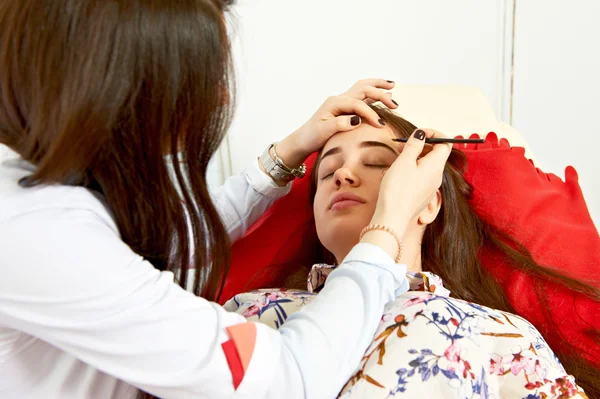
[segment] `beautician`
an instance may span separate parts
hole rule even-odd
[[[362,80],[345,94],[328,99],[306,124],[275,146],[269,146],[253,165],[210,194],[206,182],[206,166],[223,138],[232,115],[231,62],[225,19],[226,5],[214,0],[0,0],[0,140],[13,154],[0,165],[0,398],[127,398],[155,396],[165,398],[333,398],[350,377],[372,337],[386,303],[407,288],[404,265],[396,264],[405,228],[438,189],[450,146],[438,145],[417,163],[425,139],[438,133],[417,130],[384,178],[371,230],[330,277],[320,296],[277,331],[227,312],[213,302],[228,272],[229,243],[237,239],[276,199],[288,193],[291,181],[304,175],[303,160],[336,133],[366,123],[385,128],[365,102],[379,100],[394,109],[396,105],[385,91],[394,85],[386,80]]]

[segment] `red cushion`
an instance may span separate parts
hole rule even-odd
[[[555,267],[576,278],[588,281],[597,276],[596,270],[600,262],[600,237],[591,219],[578,183],[576,171],[571,167],[567,167],[565,183],[555,175],[543,173],[524,157],[524,148],[510,146],[507,140],[499,140],[494,133],[489,133],[484,144],[461,147],[467,158],[466,180],[473,186],[472,207],[483,220],[511,236],[527,248],[539,264]],[[254,289],[282,286],[285,278],[299,266],[313,264],[317,240],[312,211],[312,202],[309,191],[309,178],[295,182],[290,193],[275,203],[233,248],[232,266],[220,299],[221,303],[238,293]],[[600,304],[551,283],[542,283],[508,265],[501,257],[487,248],[482,251],[482,263],[502,285],[512,305],[519,314],[533,323],[543,334],[555,350],[563,351],[570,345],[574,346],[591,361],[600,365],[600,346],[587,335],[588,330],[600,329]],[[536,290],[546,293],[548,312],[540,305]],[[313,155],[307,162],[308,175],[317,156]]]
[[[513,237],[527,248],[539,264],[551,266],[568,271],[571,276],[587,280],[595,278],[600,264],[600,241],[598,232],[590,216],[581,191],[575,169],[569,166],[565,171],[565,183],[555,174],[547,174],[538,169],[524,155],[524,147],[511,147],[506,139],[498,140],[496,133],[489,133],[484,144],[471,145],[461,149],[467,157],[467,167],[464,177],[473,186],[473,197],[470,205],[484,221]],[[600,280],[596,280],[596,285],[600,288]]]
[[[305,161],[307,167],[306,178],[295,180],[290,193],[276,202],[249,230],[244,237],[233,244],[231,265],[219,302],[223,303],[236,294],[260,288],[283,287],[285,279],[300,265],[311,266],[314,262],[318,239],[314,224],[312,205],[312,199],[310,195],[310,176],[317,154],[314,154]]]

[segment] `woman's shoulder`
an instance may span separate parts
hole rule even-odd
[[[408,291],[400,295],[393,301],[386,305],[387,312],[396,312],[401,310],[406,313],[417,313],[421,314],[429,312],[439,315],[444,312],[453,315],[461,314],[469,318],[476,318],[501,325],[505,324],[516,330],[535,330],[535,328],[530,322],[518,315],[508,312],[488,307],[471,302],[427,291],[418,291]]]
[[[0,162],[0,214],[0,227],[7,224],[18,225],[31,221],[40,226],[52,219],[47,215],[70,211],[77,211],[78,218],[100,219],[112,227],[115,227],[112,217],[101,195],[84,187],[61,185],[41,185],[27,188],[20,185],[18,181],[32,173],[32,166],[19,158],[5,160]]]
[[[0,308],[4,298],[36,298],[40,295],[78,295],[83,291],[100,294],[108,286],[138,275],[150,275],[155,269],[145,261],[122,240],[115,222],[100,196],[82,187],[52,185],[23,188],[14,182],[15,174],[10,175],[4,167],[0,172],[0,263],[2,270],[0,281]]]
[[[349,399],[358,397],[387,398],[398,393],[405,397],[422,397],[422,392],[428,392],[428,397],[479,397],[494,391],[500,397],[558,397],[557,392],[562,393],[564,398],[584,397],[583,392],[576,384],[573,377],[568,375],[550,348],[532,325],[518,316],[447,296],[425,291],[409,291],[400,295],[387,305],[373,340],[354,375],[343,389],[340,398]]]
[[[59,185],[41,185],[28,188],[21,187],[18,182],[20,178],[28,176],[31,172],[21,160],[0,161],[0,239],[1,245],[0,262],[7,271],[12,271],[15,275],[38,272],[45,268],[53,268],[57,271],[64,267],[68,269],[71,263],[82,263],[91,264],[88,258],[92,256],[99,259],[110,254],[122,254],[130,249],[121,241],[118,228],[100,195],[82,187]]]

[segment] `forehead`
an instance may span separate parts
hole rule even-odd
[[[328,140],[323,148],[323,153],[334,147],[353,147],[366,140],[384,142],[390,146],[394,143],[390,140],[396,137],[396,134],[388,127],[377,128],[364,122],[360,127],[347,132],[341,132],[334,135]]]

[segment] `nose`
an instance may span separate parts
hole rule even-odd
[[[334,174],[334,178],[336,186],[341,187],[345,185],[353,187],[360,184],[360,180],[358,176],[352,172],[352,170],[346,167],[342,167],[337,170]]]

